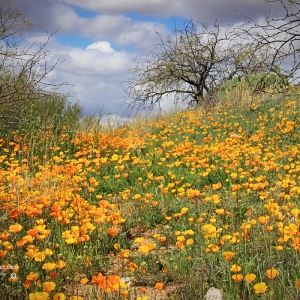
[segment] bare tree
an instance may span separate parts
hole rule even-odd
[[[38,45],[34,43],[28,46],[23,46],[24,37],[23,33],[31,28],[31,23],[20,15],[20,13],[10,8],[10,0],[0,0],[0,133],[6,130],[4,128],[16,128],[24,116],[23,110],[27,103],[47,97],[52,93],[56,93],[56,89],[61,85],[49,84],[47,77],[49,74],[59,62],[59,61],[49,66],[48,61],[49,54],[46,47],[52,35],[49,35],[45,43]]]
[[[276,4],[265,19],[264,22],[257,22],[247,17],[248,22],[238,29],[248,38],[250,37],[257,49],[264,47],[268,47],[270,50],[270,57],[272,58],[269,63],[268,69],[264,71],[278,73],[279,71],[282,75],[282,80],[288,79],[290,83],[298,84],[300,76],[299,72],[300,62],[300,4],[298,0],[266,0],[266,2]],[[281,13],[281,16],[275,16],[279,14]]]
[[[129,104],[129,108],[146,109],[153,109],[156,105],[160,105],[166,97],[172,98],[175,103],[186,103],[189,105],[199,105],[204,103],[216,101],[216,96],[221,84],[238,76],[245,76],[248,74],[260,72],[264,69],[269,59],[268,51],[268,47],[261,47],[257,49],[252,45],[240,39],[234,30],[227,28],[222,28],[216,23],[210,28],[206,23],[200,22],[196,23],[190,20],[184,23],[183,29],[175,29],[174,36],[165,39],[158,33],[158,43],[152,52],[145,57],[136,60],[136,67],[132,70],[136,75],[136,77],[125,82],[126,99]]]

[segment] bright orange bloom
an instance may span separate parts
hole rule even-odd
[[[22,230],[22,225],[16,223],[16,224],[9,226],[10,231],[16,233]]]
[[[53,282],[45,282],[44,281],[43,286],[44,291],[49,293],[50,292],[54,290],[56,286],[57,285]]]
[[[220,196],[218,195],[212,195],[211,198],[215,204],[221,203],[220,202]]]
[[[271,268],[273,269],[268,269],[265,274],[269,279],[274,279],[279,276],[279,272],[275,269]]]
[[[66,265],[66,263],[62,260],[60,260],[56,263],[56,267],[60,269],[64,268]]]
[[[269,218],[269,216],[262,216],[258,217],[258,222],[262,225],[266,224],[268,222]]]
[[[156,289],[160,291],[162,291],[164,287],[164,284],[162,283],[156,283],[154,287]]]
[[[297,289],[300,290],[300,280],[299,278],[296,282]]]
[[[7,252],[7,250],[0,250],[0,257],[3,258],[6,256]]]
[[[100,273],[96,276],[93,276],[92,281],[92,283],[97,282],[98,286],[107,293],[108,293],[111,291],[115,292],[119,290],[120,286],[120,277],[116,275],[110,275],[106,277]]]
[[[114,228],[109,228],[107,231],[109,235],[113,237],[114,236],[119,232]]]
[[[21,240],[17,241],[16,245],[19,246],[23,246],[27,243],[31,243],[34,239],[35,238],[30,235],[25,235],[27,236],[24,236]]]
[[[219,182],[215,184],[212,184],[212,189],[215,190],[219,190],[222,186],[223,185]]]
[[[255,284],[253,287],[256,294],[260,294],[265,293],[268,288],[268,287],[265,282],[262,282]]]
[[[80,281],[79,282],[84,285],[89,281],[85,276],[84,278],[80,279]]]
[[[105,276],[102,275],[102,273],[98,273],[97,275],[92,276],[92,278],[91,283],[95,283],[99,284],[100,283],[104,280],[105,280]]]
[[[185,246],[185,240],[184,236],[178,236],[177,239],[176,244],[179,249],[183,249]]]
[[[26,255],[30,257],[30,258],[34,258],[35,255],[39,252],[39,248],[33,245],[29,245],[27,248],[28,252],[27,250]]]
[[[45,260],[46,256],[43,252],[38,252],[34,257],[35,261],[40,261],[41,262]]]
[[[183,207],[181,210],[181,214],[186,214],[188,212],[188,208],[187,207]]]
[[[130,256],[130,250],[127,249],[125,250],[120,251],[119,256],[122,258],[126,258]]]
[[[231,190],[234,192],[238,191],[241,187],[240,185],[233,185],[235,184],[231,185]]]
[[[226,252],[222,253],[224,254],[226,261],[231,261],[234,254],[234,252]]]
[[[23,286],[27,289],[31,287],[31,282],[29,280],[25,280],[25,283],[24,281]]]
[[[51,207],[52,211],[57,213],[57,212],[61,211],[61,207],[62,209],[61,205],[57,204],[56,204]]]
[[[234,274],[233,276],[232,274],[232,279],[236,282],[241,282],[243,280],[243,276],[240,274]]]
[[[59,275],[55,272],[53,271],[49,273],[50,278],[54,279],[55,278]]]
[[[278,251],[282,251],[283,250],[283,246],[279,245],[280,246],[275,246],[275,249]]]
[[[53,251],[51,249],[47,248],[44,250],[43,249],[43,253],[47,256],[51,256],[53,253]]]
[[[6,230],[4,230],[4,232],[0,234],[0,239],[5,240],[7,240],[10,235],[8,231]]]
[[[247,274],[244,278],[245,281],[249,283],[253,282],[256,278],[256,275],[254,274]]]
[[[126,297],[128,294],[129,293],[128,290],[124,290],[122,292],[121,290],[121,295],[123,298],[127,298]]]
[[[194,235],[194,231],[192,230],[187,230],[183,233],[186,235]]]
[[[30,293],[29,296],[29,300],[48,300],[49,298],[49,294],[46,292],[38,292],[34,293]]]
[[[26,279],[30,281],[37,281],[38,280],[38,276],[40,276],[36,273],[32,272],[30,272],[30,274],[26,276]]]
[[[44,269],[48,271],[52,270],[52,269],[56,268],[56,263],[54,263],[48,262],[50,263],[45,263],[42,267],[42,269]]]
[[[53,296],[53,300],[65,300],[66,298],[66,296],[62,293],[57,293]]]
[[[192,245],[194,242],[194,240],[192,239],[188,239],[186,242],[187,245]]]
[[[237,178],[238,174],[236,173],[232,173],[231,176],[231,178],[235,180]]]
[[[221,209],[216,209],[215,212],[220,215],[222,215],[226,212],[225,211],[222,207]]]
[[[232,266],[230,269],[232,272],[237,273],[241,270],[241,267],[235,264],[233,265]]]
[[[65,242],[68,244],[72,244],[76,243],[76,239],[74,237],[70,237],[70,238],[65,239]]]
[[[28,229],[27,234],[28,234],[32,236],[36,236],[39,232],[37,228],[34,228],[29,230]]]
[[[143,245],[139,247],[138,251],[144,254],[147,254],[148,253],[156,247],[156,244],[151,242],[147,242],[149,243]]]

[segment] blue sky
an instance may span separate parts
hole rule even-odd
[[[68,92],[73,95],[70,99],[71,102],[79,102],[86,114],[109,114],[127,120],[126,105],[120,105],[124,99],[124,90],[119,86],[121,82],[133,76],[129,70],[134,66],[133,58],[142,56],[150,52],[157,39],[155,31],[159,32],[162,36],[172,35],[175,22],[179,27],[184,20],[205,21],[212,24],[218,17],[218,21],[221,26],[232,25],[237,22],[246,21],[243,17],[237,14],[234,9],[255,20],[265,17],[274,5],[266,4],[264,0],[154,0],[15,0],[11,0],[11,8],[19,10],[22,15],[32,21],[33,25],[31,32],[25,34],[28,43],[45,40],[47,34],[58,30],[47,46],[51,54],[49,63],[59,60],[64,62],[57,66],[51,74],[53,82],[68,82],[72,85],[64,87],[61,92]],[[168,109],[172,106],[167,102],[163,108]]]

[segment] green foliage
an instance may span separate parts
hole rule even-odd
[[[28,31],[31,27],[31,23],[22,17],[19,12],[10,8],[10,0],[1,0],[0,3],[0,135],[12,138],[15,132],[26,135],[32,134],[36,130],[43,129],[60,130],[63,125],[67,126],[70,130],[75,129],[79,122],[82,113],[82,109],[77,103],[72,104],[67,101],[67,96],[57,92],[60,85],[52,85],[48,83],[46,79],[58,62],[51,66],[46,65],[48,54],[46,46],[52,35],[48,35],[48,40],[34,51],[31,49],[36,49],[33,45],[25,46],[21,43],[24,38],[24,32]]]
[[[41,89],[36,89],[29,84],[27,84],[28,78],[28,74],[19,74],[14,77],[10,72],[1,75],[2,79],[1,90],[6,92],[0,92],[2,100],[0,103],[0,135],[11,137],[12,131],[21,134],[28,134],[32,131],[35,131],[40,129],[47,130],[61,130],[62,126],[67,126],[69,130],[75,130],[79,125],[82,115],[82,107],[77,103],[72,104],[67,100],[67,96],[58,93],[45,91]]]
[[[224,97],[227,93],[231,93],[234,89],[241,88],[248,90],[254,95],[259,93],[270,92],[281,92],[286,91],[288,87],[290,87],[289,81],[287,77],[282,74],[279,67],[274,67],[272,73],[261,72],[257,74],[253,73],[245,76],[243,78],[239,76],[233,78],[232,80],[228,80],[220,86],[220,97]]]

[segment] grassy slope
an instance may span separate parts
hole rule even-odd
[[[19,265],[17,280],[6,275],[2,281],[5,289],[0,291],[1,298],[25,299],[25,294],[33,298],[42,296],[34,293],[49,292],[49,299],[58,299],[59,293],[81,296],[86,299],[96,299],[96,293],[101,294],[103,299],[137,299],[141,287],[145,287],[148,299],[202,299],[211,285],[222,290],[224,299],[297,299],[299,295],[296,281],[300,279],[299,257],[300,243],[299,219],[300,175],[300,120],[299,101],[296,96],[292,101],[286,100],[280,103],[274,100],[263,104],[245,105],[245,107],[220,109],[204,115],[198,111],[182,112],[132,126],[125,126],[107,133],[79,133],[74,137],[65,132],[55,137],[50,133],[41,137],[32,137],[30,144],[20,146],[3,140],[1,148],[0,195],[1,202],[0,219],[0,264]],[[120,278],[130,278],[131,288],[119,284]],[[163,283],[163,291],[158,284],[154,294],[150,294],[156,283]],[[98,289],[84,288],[92,283]]]

